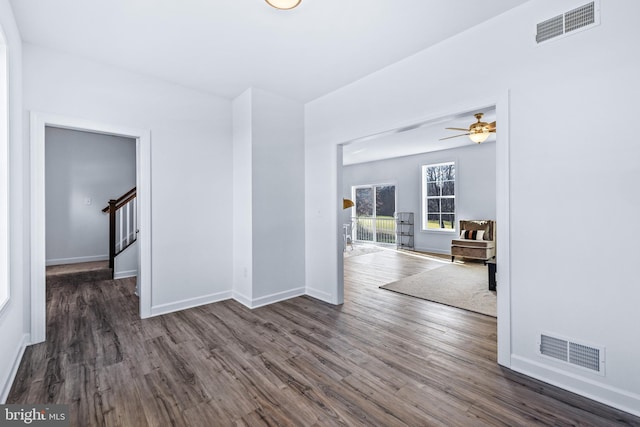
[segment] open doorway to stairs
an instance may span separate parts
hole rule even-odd
[[[46,126],[45,131],[45,201],[46,256],[47,276],[56,271],[59,275],[75,273],[73,277],[82,277],[82,272],[91,271],[95,277],[99,271],[104,280],[137,276],[136,204],[136,141],[132,138]],[[109,200],[120,200],[121,206],[114,212],[116,221],[111,221]],[[114,245],[112,255],[110,244]]]
[[[45,340],[46,322],[46,276],[47,244],[46,189],[47,169],[45,143],[48,130],[70,130],[130,139],[135,142],[135,186],[137,190],[137,213],[135,222],[138,233],[138,254],[134,261],[137,265],[137,284],[140,301],[139,308],[142,319],[151,315],[151,270],[150,247],[151,238],[150,217],[150,131],[106,124],[81,119],[31,112],[30,140],[31,146],[31,233],[31,343],[37,343]],[[101,205],[105,200],[94,200],[89,194],[78,194],[80,205],[89,206],[95,203]]]
[[[461,219],[495,219],[497,226],[497,258],[499,262],[499,289],[496,306],[498,337],[498,363],[504,366],[510,366],[510,267],[509,244],[509,142],[508,92],[493,101],[471,104],[467,107],[454,109],[450,112],[435,115],[420,122],[401,126],[375,135],[369,135],[346,142],[337,147],[338,171],[338,195],[345,198],[349,197],[351,185],[358,185],[358,180],[397,181],[396,192],[400,194],[406,192],[413,194],[414,203],[409,208],[403,205],[405,198],[399,197],[397,208],[401,211],[407,209],[415,213],[416,233],[428,234],[433,238],[439,238],[448,242],[449,248],[455,233],[435,233],[421,230],[421,217],[424,213],[418,188],[410,189],[391,173],[386,173],[384,167],[377,167],[378,174],[374,177],[364,176],[361,170],[355,173],[356,180],[349,176],[350,183],[345,177],[344,168],[349,162],[349,158],[356,163],[364,164],[369,163],[375,168],[374,159],[367,157],[370,151],[377,150],[385,154],[379,159],[397,157],[388,153],[389,147],[394,147],[418,128],[428,133],[429,128],[438,129],[439,134],[410,138],[416,141],[414,153],[408,152],[401,155],[407,157],[424,152],[424,146],[429,140],[441,145],[433,151],[448,150],[454,147],[469,144],[466,137],[456,138],[454,144],[442,145],[452,140],[438,141],[452,134],[443,133],[446,127],[462,128],[462,124],[452,125],[451,120],[463,118],[467,120],[466,126],[473,122],[473,113],[486,110],[494,115],[491,121],[495,120],[500,123],[494,144],[496,149],[492,154],[494,166],[495,179],[492,190],[494,196],[493,209],[493,218],[471,218],[455,217],[456,224]],[[420,169],[423,164],[418,162],[410,167],[414,175],[409,178],[415,182],[414,186],[419,187],[421,182]],[[338,225],[340,229],[347,220],[354,208],[343,210],[341,205],[338,209]],[[386,273],[371,267],[368,273],[369,280],[378,279]],[[352,267],[340,256],[338,270],[344,274],[346,268]],[[441,263],[451,264],[451,259],[443,249]],[[342,275],[342,281],[338,285],[338,290],[344,292],[346,286]],[[408,262],[408,271],[417,268],[414,262]],[[458,159],[454,155],[451,160],[455,163]],[[468,171],[460,170],[461,175]],[[412,270],[406,274],[415,274]],[[392,139],[395,143],[387,143]],[[473,145],[466,148],[473,149]]]

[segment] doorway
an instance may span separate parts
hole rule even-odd
[[[80,268],[78,264],[101,263],[107,270],[109,263],[109,215],[104,210],[110,200],[119,198],[136,187],[136,141],[132,138],[46,126],[45,130],[46,254],[47,267],[65,265]],[[120,256],[113,267],[113,278],[120,278],[137,275],[137,245],[133,244],[128,251]],[[129,217],[136,213],[131,208]],[[131,258],[123,263],[122,257]],[[128,265],[126,271],[122,264]],[[118,225],[130,225],[130,222]]]
[[[151,215],[150,211],[151,201],[150,191],[151,169],[150,131],[103,123],[70,117],[31,112],[30,140],[31,148],[31,208],[32,212],[30,224],[31,234],[31,344],[42,342],[46,339],[46,287],[45,270],[46,260],[45,183],[45,128],[49,127],[76,130],[131,138],[136,141],[136,184],[138,195],[138,213],[137,223],[139,231],[138,236],[138,274],[137,278],[140,300],[139,310],[142,319],[151,316]]]
[[[511,349],[510,282],[510,270],[509,201],[510,197],[509,182],[509,93],[506,91],[495,98],[470,104],[463,108],[457,107],[455,109],[436,114],[422,121],[402,126],[372,135],[365,136],[339,144],[337,148],[338,192],[345,192],[343,172],[344,158],[348,149],[353,149],[353,154],[357,155],[360,161],[372,161],[364,158],[374,145],[361,146],[357,148],[350,147],[359,142],[374,142],[381,137],[398,135],[399,139],[409,130],[426,127],[439,123],[441,124],[453,117],[463,115],[467,117],[470,111],[481,111],[488,108],[495,108],[496,121],[500,123],[500,129],[497,135],[495,146],[496,206],[495,217],[500,230],[497,236],[497,258],[500,263],[498,276],[499,290],[497,297],[498,363],[503,366],[511,367]],[[338,301],[344,301],[344,260],[342,256],[338,259],[339,282],[336,287]],[[415,212],[422,212],[417,206]],[[338,208],[338,218],[340,218],[340,208]],[[420,144],[425,143],[423,138]]]
[[[396,211],[396,187],[392,184],[380,184],[376,185],[358,185],[352,187],[352,200],[354,200],[354,207],[355,215],[352,216],[352,230],[354,240],[375,243],[396,244],[396,238],[395,220],[394,216]]]

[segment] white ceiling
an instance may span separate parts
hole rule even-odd
[[[155,77],[228,98],[235,98],[251,85],[305,102],[330,92],[527,1],[523,0],[322,0],[303,0],[301,6],[291,11],[279,11],[268,6],[263,0],[10,0],[23,40]]]
[[[464,134],[464,132],[444,129],[448,127],[467,128],[476,121],[473,114],[479,112],[485,113],[481,121],[488,122],[496,121],[496,112],[494,107],[481,110],[444,117],[439,119],[407,126],[403,128],[391,130],[380,134],[360,138],[344,145],[343,150],[343,165],[348,165],[429,152],[450,149],[468,145],[476,145],[466,135],[441,141],[441,138]],[[495,142],[495,134],[491,134],[485,143]],[[499,133],[499,123],[496,129]]]

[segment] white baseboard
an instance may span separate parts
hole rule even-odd
[[[121,279],[131,277],[136,277],[137,275],[137,270],[128,270],[130,271],[115,272],[114,275],[114,279]]]
[[[233,298],[232,297],[232,291],[224,291],[218,293],[212,294],[165,304],[156,305],[151,307],[151,316],[155,316],[183,310],[194,307],[209,304]]]
[[[184,300],[176,302],[152,306],[151,311],[151,316],[162,315],[195,307],[230,299],[233,299],[251,309],[260,307],[299,296],[305,295],[305,288],[298,288],[272,294],[262,297],[254,299],[250,299],[244,295],[234,291],[227,291]]]
[[[300,296],[305,295],[305,288],[297,288],[272,294],[257,298],[252,300],[252,304],[250,308],[256,308]]]
[[[247,297],[247,296],[236,291],[233,291],[232,296],[233,299],[245,306],[249,308],[252,308],[252,302],[251,298]]]
[[[253,309],[274,303],[282,301],[299,296],[305,295],[305,288],[298,288],[290,290],[284,291],[268,295],[254,299],[249,298],[244,295],[234,291],[233,296],[234,299],[248,308]]]
[[[7,378],[3,380],[0,396],[0,404],[5,404],[9,394],[11,388],[14,381],[23,356],[26,348],[30,343],[30,334],[24,334],[20,343],[15,352],[11,369]]]
[[[640,417],[640,395],[604,384],[600,381],[560,369],[541,362],[518,356],[512,355],[510,369],[539,380],[599,402]]]
[[[46,266],[70,264],[101,261],[108,261],[109,259],[108,255],[97,255],[95,256],[75,257],[69,258],[47,259],[46,262]]]
[[[306,295],[310,296],[317,299],[327,303],[334,304],[336,303],[333,300],[333,295],[324,291],[323,291],[308,287],[306,287],[305,290]]]

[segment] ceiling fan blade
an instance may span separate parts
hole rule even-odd
[[[458,128],[446,127],[448,128],[444,128],[450,130],[455,130],[468,132],[470,130],[467,128]]]
[[[495,132],[496,126],[496,121],[492,122],[488,124],[489,130],[491,132]]]
[[[458,137],[470,135],[470,133],[467,133],[463,134],[447,137],[439,139],[440,141],[453,138],[457,138]]]

